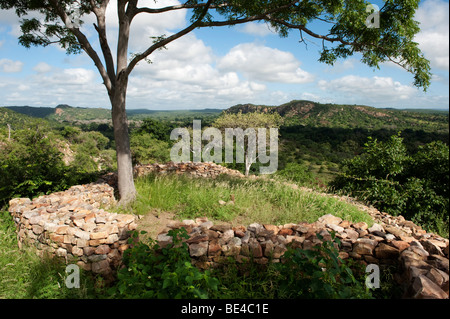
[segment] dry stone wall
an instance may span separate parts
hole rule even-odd
[[[400,268],[395,280],[405,290],[404,298],[449,298],[449,241],[436,235],[427,233],[417,226],[399,217],[395,218],[386,214],[379,213],[377,223],[370,227],[365,222],[353,223],[331,215],[322,216],[317,222],[309,224],[305,223],[280,225],[274,225],[254,223],[250,225],[232,227],[227,224],[215,225],[206,218],[199,218],[195,220],[175,221],[169,225],[166,231],[158,235],[158,241],[163,247],[172,241],[166,232],[170,229],[185,228],[191,237],[186,240],[193,263],[200,268],[214,267],[223,259],[232,256],[239,262],[252,258],[256,263],[280,262],[284,253],[289,247],[305,249],[312,249],[323,242],[316,235],[321,234],[324,240],[331,240],[330,232],[334,231],[341,241],[339,256],[344,260],[350,258],[357,260],[364,264],[391,265],[396,265]]]
[[[186,241],[193,264],[200,268],[215,267],[223,258],[234,257],[239,263],[252,257],[257,263],[280,262],[289,245],[307,250],[321,244],[317,234],[322,235],[324,239],[330,239],[329,231],[334,231],[341,241],[339,256],[343,259],[352,258],[365,264],[396,265],[399,270],[395,280],[405,291],[404,298],[449,298],[449,240],[425,231],[420,227],[400,216],[394,217],[359,204],[360,208],[366,210],[376,222],[370,228],[365,222],[354,223],[327,214],[314,223],[275,225],[253,223],[247,226],[231,226],[227,224],[215,224],[206,218],[171,222],[157,238],[161,246],[169,244],[172,238],[168,236],[168,230],[185,227],[191,237]],[[78,265],[93,272],[109,276],[120,266],[123,251],[128,248],[127,239],[130,231],[137,228],[135,216],[110,213],[104,210],[115,203],[113,186],[118,182],[115,174],[108,174],[97,183],[75,186],[66,191],[39,197],[35,199],[14,199],[10,201],[10,211],[17,226],[19,245],[26,241],[33,243],[41,254],[46,251],[69,260],[72,256],[78,259]],[[170,163],[139,166],[135,168],[135,175],[142,176],[151,172],[162,173],[171,172],[201,177],[213,178],[221,174],[228,174],[243,177],[242,173],[211,163]],[[351,202],[349,198],[342,199]]]
[[[135,167],[134,170],[135,176],[143,176],[150,173],[159,173],[161,174],[168,173],[185,174],[198,177],[214,178],[222,174],[225,174],[240,177],[244,177],[244,175],[237,170],[229,169],[211,162],[195,162],[179,163],[169,162],[165,164],[157,164],[140,165]]]
[[[104,209],[116,203],[114,196],[114,190],[110,185],[91,183],[93,184],[73,186],[66,191],[38,197],[32,200],[25,198],[12,199],[9,203],[9,211],[12,215],[16,225],[19,248],[24,243],[35,245],[38,254],[42,255],[47,252],[52,255],[65,258],[68,263],[77,258],[77,264],[84,269],[110,277],[120,264],[123,251],[128,248],[127,240],[129,236],[129,231],[136,229],[135,216],[122,214],[110,213]]]

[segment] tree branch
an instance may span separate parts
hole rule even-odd
[[[106,66],[107,73],[114,87],[115,77],[114,62],[110,48],[108,43],[106,31],[106,8],[110,0],[106,0],[102,2],[100,7],[97,7],[94,0],[90,0],[92,10],[96,16],[98,25],[94,24],[94,28],[95,28],[97,32],[99,37],[99,41],[102,51]]]
[[[104,66],[96,51],[95,51],[86,37],[79,29],[72,26],[70,19],[63,8],[60,6],[59,1],[55,0],[48,0],[53,7],[58,15],[66,26],[68,30],[72,32],[77,39],[82,48],[94,62],[101,76],[108,91],[108,94],[111,94],[113,87],[112,83]]]
[[[178,10],[185,9],[193,9],[205,7],[208,7],[208,9],[212,9],[223,8],[229,6],[229,4],[228,3],[224,3],[219,5],[208,5],[208,3],[192,4],[188,4],[183,4],[158,8],[150,8],[146,7],[138,8],[135,11],[135,15],[142,13],[146,13],[153,14],[161,13]]]
[[[202,20],[206,15],[210,8],[209,6],[213,0],[209,0],[204,7],[204,9],[197,20],[189,26],[175,34],[164,39],[158,42],[151,46],[144,52],[135,56],[129,64],[126,71],[126,74],[129,75],[139,61],[143,60],[156,50],[165,46],[175,40],[189,33],[199,26]]]

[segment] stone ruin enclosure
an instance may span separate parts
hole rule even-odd
[[[359,204],[374,220],[374,225],[370,227],[365,223],[353,223],[331,215],[322,216],[318,221],[310,224],[306,223],[275,225],[253,223],[247,226],[231,226],[227,224],[215,224],[207,219],[200,217],[194,220],[174,221],[168,224],[165,230],[156,237],[161,246],[169,244],[171,240],[167,233],[171,229],[185,227],[190,237],[186,241],[193,264],[200,268],[215,267],[223,258],[234,257],[238,263],[251,258],[257,263],[282,262],[282,256],[289,246],[308,249],[321,244],[317,234],[329,239],[329,232],[334,231],[341,242],[339,257],[343,259],[352,258],[364,264],[377,264],[382,268],[389,265],[397,266],[400,271],[394,279],[403,289],[405,298],[431,298],[442,299],[449,298],[449,240],[425,231],[420,227],[400,216],[394,217]],[[74,186],[67,190],[33,199],[21,198],[11,200],[9,210],[16,224],[19,247],[24,243],[35,246],[38,254],[48,253],[64,258],[68,263],[75,259],[77,264],[84,269],[110,278],[121,265],[122,254],[129,247],[128,240],[131,231],[137,229],[137,216],[107,212],[107,208],[115,206],[114,190],[115,174],[110,174],[96,183]],[[229,174],[242,177],[241,173],[210,163],[168,163],[135,167],[135,175],[141,176],[151,172],[189,174],[193,176],[213,178],[221,174]]]

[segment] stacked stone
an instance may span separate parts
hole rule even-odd
[[[411,237],[406,237],[390,228],[385,229],[381,224],[376,223],[370,228],[365,222],[353,223],[331,215],[324,215],[316,222],[310,224],[306,223],[279,225],[262,224],[254,223],[247,227],[239,226],[233,227],[227,224],[215,225],[206,218],[199,218],[195,220],[175,221],[168,225],[167,229],[156,238],[163,248],[171,242],[171,238],[167,233],[169,229],[186,228],[190,237],[187,241],[193,264],[200,268],[216,267],[224,258],[233,257],[239,262],[252,258],[256,263],[280,262],[284,253],[289,246],[304,249],[311,249],[322,242],[317,235],[320,234],[324,240],[331,240],[330,232],[334,231],[342,243],[339,249],[339,256],[343,259],[352,258],[364,264],[391,265],[397,265],[403,274],[395,279],[403,286],[406,298],[448,298],[449,290],[449,263],[448,259],[449,241],[436,235],[424,236],[416,238],[413,231]]]
[[[75,185],[66,191],[36,198],[32,200],[25,198],[19,198],[11,200],[9,210],[13,217],[16,224],[19,246],[26,242],[37,248],[38,254],[42,255],[47,252],[53,255],[65,258],[68,263],[76,259],[79,266],[92,272],[108,276],[120,265],[122,254],[128,247],[127,240],[129,236],[129,231],[136,229],[135,217],[130,215],[110,213],[104,210],[101,206],[105,208],[115,204],[114,189],[106,184]]]
[[[186,174],[193,176],[199,177],[214,178],[222,174],[225,174],[238,177],[244,177],[243,174],[236,170],[229,169],[211,162],[195,162],[179,163],[169,162],[165,164],[157,164],[139,165],[134,168],[134,172],[136,176],[144,176],[154,172],[163,174],[167,173]]]

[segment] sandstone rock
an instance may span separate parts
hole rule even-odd
[[[354,243],[358,239],[359,235],[360,234],[356,231],[350,228],[346,229],[344,231],[347,235],[350,240]]]
[[[93,273],[103,274],[105,275],[111,273],[112,270],[111,269],[108,261],[105,259],[106,260],[102,260],[95,262],[93,262],[91,266],[91,269]]]
[[[274,225],[268,224],[264,224],[263,227],[267,230],[273,232],[274,235],[277,235],[279,230],[278,228],[279,227]]]
[[[208,256],[215,256],[220,255],[222,251],[221,248],[221,244],[220,246],[217,239],[209,242],[208,251]]]
[[[353,252],[354,252],[361,255],[372,255],[377,243],[375,240],[372,240],[364,238],[359,238],[353,246]]]
[[[428,278],[423,275],[419,275],[414,281],[412,287],[414,293],[413,298],[418,299],[444,299],[448,298],[447,294],[437,285]]]
[[[442,256],[444,256],[444,254],[441,249],[436,243],[431,240],[421,240],[420,242],[425,250],[430,254],[436,254]]]
[[[399,252],[401,252],[411,246],[410,245],[410,244],[404,241],[400,241],[394,240],[390,243],[394,244],[392,245],[399,249]]]
[[[360,222],[353,224],[352,227],[358,230],[358,229],[367,230],[368,228],[368,227],[367,223],[363,222]]]
[[[197,244],[191,244],[189,247],[189,252],[191,257],[198,257],[206,255],[208,251],[208,242],[201,242]]]
[[[279,230],[278,235],[285,236],[291,235],[295,232],[290,228],[283,228]]]
[[[336,217],[330,214],[328,214],[319,218],[318,221],[325,224],[332,224],[339,225],[342,221],[342,219],[338,217]]]
[[[445,283],[449,281],[449,274],[445,272],[435,268],[431,268],[429,272],[427,273],[426,277],[427,277],[432,281],[438,285],[440,287],[442,287]]]
[[[344,232],[344,228],[340,226],[339,226],[336,224],[331,224],[327,223],[326,226],[327,227],[335,231],[336,232],[340,233]]]
[[[399,256],[399,249],[388,245],[383,243],[380,243],[375,249],[375,256],[380,259],[397,259]]]

